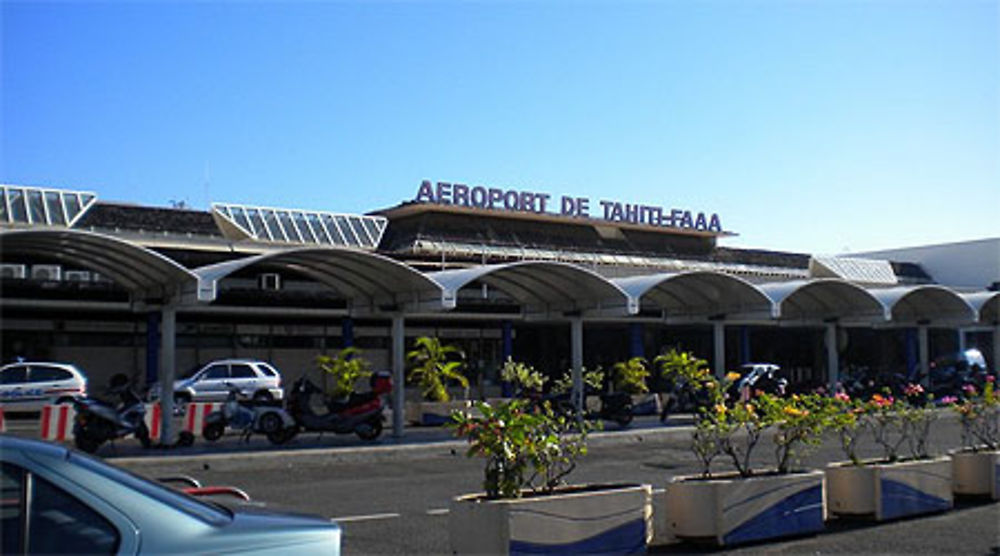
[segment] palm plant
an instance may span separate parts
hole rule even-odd
[[[361,356],[361,350],[354,347],[348,347],[337,352],[334,356],[320,355],[316,357],[317,366],[334,378],[334,387],[331,396],[336,399],[345,398],[354,392],[357,381],[371,376],[370,363]]]
[[[455,346],[443,345],[438,338],[426,337],[418,337],[415,342],[415,349],[407,353],[406,357],[412,366],[407,379],[418,383],[425,399],[432,401],[449,401],[450,397],[447,391],[446,385],[448,381],[455,381],[465,388],[469,387],[468,379],[461,373],[465,365],[463,352]],[[449,360],[456,356],[458,360]]]

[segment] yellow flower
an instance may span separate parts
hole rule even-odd
[[[735,381],[740,379],[741,375],[739,373],[735,372],[728,372],[726,376],[726,379],[732,382],[736,382]]]
[[[783,410],[785,414],[794,417],[798,417],[803,416],[807,414],[797,408],[790,406],[786,406]]]
[[[715,411],[719,414],[721,415],[726,413],[726,408],[724,404],[717,404],[715,407]]]

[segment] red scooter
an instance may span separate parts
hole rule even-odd
[[[313,432],[333,432],[339,434],[357,434],[362,440],[371,441],[376,439],[382,434],[384,405],[381,397],[392,390],[391,379],[389,373],[377,373],[371,377],[371,391],[363,393],[352,393],[346,401],[330,401],[326,403],[327,412],[320,414],[315,412],[310,404],[313,394],[321,394],[322,390],[303,376],[293,383],[288,401],[287,410],[301,430]]]

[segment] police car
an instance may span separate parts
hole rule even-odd
[[[86,396],[86,376],[81,370],[72,364],[44,362],[17,362],[0,367],[0,407],[6,412],[31,411],[40,411],[43,406],[48,404],[67,403],[74,398]]]

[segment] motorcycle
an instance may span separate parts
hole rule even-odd
[[[381,397],[392,390],[390,374],[386,373],[376,373],[370,378],[371,391],[363,393],[351,393],[347,400],[326,402],[326,413],[316,413],[310,403],[313,395],[324,392],[304,376],[293,382],[288,402],[288,409],[298,428],[305,431],[316,432],[333,432],[339,434],[355,434],[363,440],[370,441],[377,439],[383,431],[383,418],[384,405]]]
[[[78,449],[88,453],[94,453],[105,442],[132,435],[138,439],[143,448],[149,448],[151,444],[148,428],[144,421],[145,407],[140,398],[132,389],[127,378],[120,374],[112,377],[108,393],[119,397],[120,403],[117,407],[107,402],[91,397],[74,399],[73,403],[76,413],[73,430],[75,444]]]
[[[220,410],[214,411],[207,416],[201,434],[208,442],[214,442],[222,437],[227,427],[238,430],[244,442],[248,442],[253,433],[264,434],[272,444],[279,445],[291,440],[298,432],[295,420],[285,411],[279,407],[259,404],[243,397],[240,389],[232,385],[227,385],[229,392]]]
[[[634,417],[633,405],[631,395],[624,392],[598,393],[600,404],[596,410],[585,410],[583,417],[588,420],[600,420],[616,422],[621,428],[630,425]],[[549,402],[556,412],[567,417],[575,416],[576,410],[570,393],[566,392],[555,394],[540,394],[536,392],[522,392],[522,397],[526,397],[535,404]],[[588,387],[587,394],[592,396],[592,392]]]

